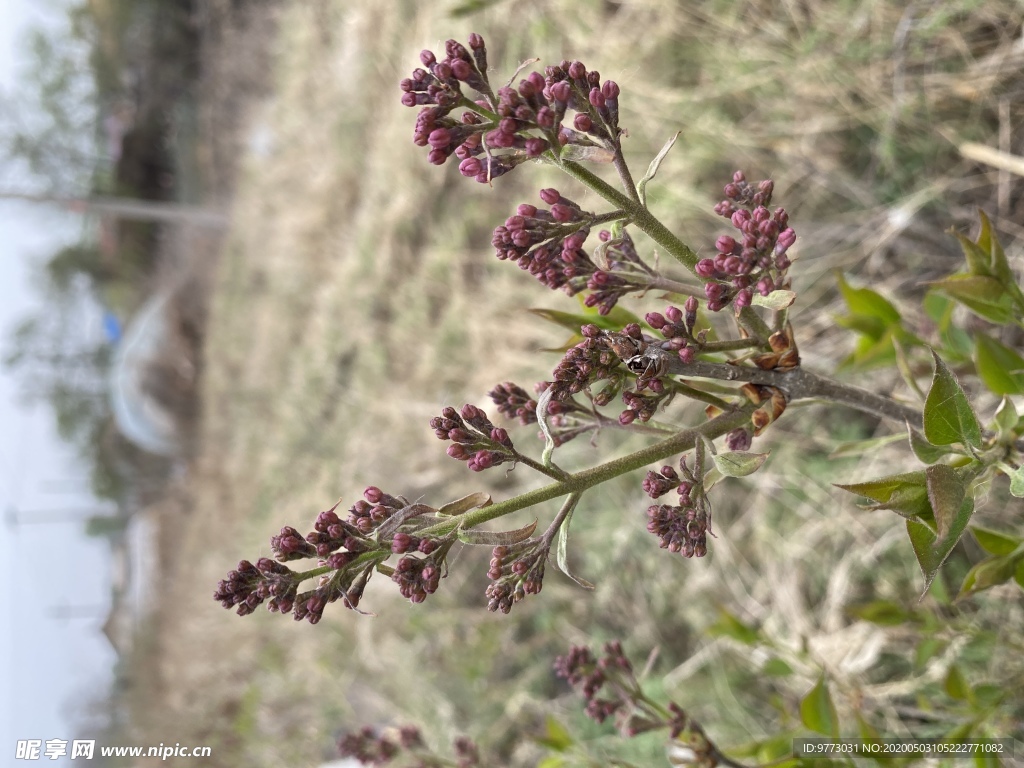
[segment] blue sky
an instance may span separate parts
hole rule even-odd
[[[115,655],[99,631],[109,599],[109,561],[107,544],[86,538],[80,525],[68,523],[11,527],[0,521],[0,582],[5,585],[6,620],[0,623],[0,757],[0,764],[12,761],[17,739],[72,739],[79,735],[90,704],[108,687]],[[35,509],[96,509],[97,501],[89,495],[87,474],[56,435],[50,410],[42,404],[26,404],[15,381],[0,369],[0,513],[15,509],[26,520]],[[78,238],[83,224],[77,216],[40,206],[0,200],[0,347],[14,323],[40,304],[32,286],[33,268],[62,244]],[[60,18],[59,1],[0,0],[0,89],[5,95],[17,88],[19,68],[25,65],[19,44],[29,26],[51,23]],[[59,620],[53,613],[70,606],[95,610],[92,616]],[[50,765],[75,764],[65,759],[45,762]]]

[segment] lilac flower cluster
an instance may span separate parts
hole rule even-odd
[[[552,399],[556,401],[563,401],[584,390],[596,381],[623,376],[622,372],[617,370],[621,359],[610,346],[607,338],[598,326],[589,323],[581,328],[583,340],[568,350],[553,372]],[[641,337],[640,327],[634,323],[627,326],[623,334],[638,341]]]
[[[250,615],[265,599],[270,599],[270,608],[284,613],[290,611],[295,599],[299,582],[290,568],[267,558],[260,558],[255,565],[247,560],[240,561],[236,569],[229,572],[227,579],[220,581],[214,597],[227,609],[236,607],[239,615]]]
[[[386,765],[405,754],[411,762],[402,761],[401,765],[415,765],[419,768],[440,768],[453,765],[451,761],[431,752],[417,727],[408,725],[399,728],[396,736],[376,732],[372,727],[367,726],[356,732],[344,735],[337,743],[341,758],[351,758],[363,765],[372,766]],[[479,748],[469,737],[457,737],[453,743],[456,768],[480,768],[482,765]]]
[[[461,461],[466,461],[469,469],[479,471],[510,461],[514,462],[517,456],[514,446],[505,429],[493,425],[484,411],[470,404],[465,404],[460,413],[450,406],[444,409],[441,416],[432,418],[429,424],[439,439],[453,441],[447,450],[449,456]]]
[[[667,343],[659,345],[664,349],[677,352],[680,359],[686,363],[692,362],[695,356],[699,340],[694,334],[694,327],[696,322],[698,305],[696,298],[691,296],[686,300],[683,311],[674,306],[667,307],[664,314],[656,312],[648,313],[645,318],[646,322],[665,337]]]
[[[414,602],[420,602],[437,589],[449,551],[456,539],[455,534],[440,538],[418,534],[434,520],[422,521],[421,516],[433,510],[423,505],[412,505],[406,499],[388,494],[374,486],[369,486],[344,519],[336,513],[338,504],[318,514],[313,531],[304,536],[291,526],[284,526],[278,535],[271,538],[271,548],[279,563],[264,557],[255,564],[245,560],[220,583],[214,597],[226,608],[237,607],[239,615],[248,615],[267,598],[270,611],[292,614],[296,620],[306,619],[315,624],[319,621],[326,605],[341,599],[348,608],[356,609],[369,579],[376,568],[389,573],[403,595]],[[306,573],[296,573],[281,563],[304,558],[318,560],[318,567]],[[304,581],[315,577],[319,580],[313,590],[298,594],[298,586]],[[393,570],[382,565],[393,553],[405,555]]]
[[[660,547],[680,553],[685,557],[703,557],[707,551],[707,536],[710,522],[706,513],[706,501],[703,497],[695,499],[691,497],[695,480],[683,457],[680,462],[680,473],[670,466],[661,467],[660,472],[649,471],[643,482],[643,491],[654,500],[674,490],[680,495],[676,505],[658,504],[649,506],[646,513],[648,519],[647,530],[660,538]]]
[[[488,393],[502,415],[509,419],[518,419],[519,423],[523,426],[537,422],[536,410],[537,402],[526,390],[511,382],[507,382],[497,385]]]
[[[505,87],[493,92],[487,78],[487,54],[483,37],[471,33],[468,48],[454,40],[447,41],[443,60],[427,49],[420,53],[422,67],[414,70],[411,77],[400,81],[403,105],[424,107],[417,118],[413,141],[419,146],[430,146],[429,161],[441,165],[453,154],[460,160],[459,173],[485,183],[508,172],[526,159],[538,157],[553,147],[571,143],[588,145],[619,140],[618,111],[619,86],[612,81],[601,82],[599,73],[590,71],[578,61],[547,67],[544,75],[531,71],[516,88]],[[561,126],[567,109],[575,110],[574,130]],[[473,102],[461,92],[463,83],[483,97]],[[457,120],[450,114],[456,108],[467,108]],[[507,150],[499,154],[491,150]]]
[[[761,181],[754,187],[740,170],[724,188],[726,199],[715,205],[715,212],[729,219],[740,235],[739,239],[724,234],[716,242],[716,256],[699,260],[694,271],[706,280],[705,289],[709,310],[718,311],[732,303],[739,309],[751,303],[754,289],[764,296],[786,284],[786,272],[791,262],[786,253],[796,240],[795,231],[788,226],[788,214],[783,208],[769,209],[774,185],[771,180]]]
[[[492,580],[486,591],[488,602],[488,610],[509,613],[513,604],[519,602],[528,594],[538,594],[541,590],[549,549],[549,545],[535,538],[512,545],[500,545],[493,548],[487,576]]]

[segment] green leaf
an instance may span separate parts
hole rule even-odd
[[[953,232],[954,236],[960,241],[965,257],[969,274],[973,276],[992,276],[991,263],[990,255],[987,248],[984,248],[979,244],[972,241],[961,233]]]
[[[1015,582],[1024,590],[1024,560],[1022,560],[1017,566],[1014,577]]]
[[[932,636],[923,638],[916,648],[914,665],[917,670],[923,669],[929,660],[942,650],[945,646],[945,642],[937,637]]]
[[[1019,426],[1019,417],[1013,402],[1008,398],[1004,397],[996,411],[994,419],[994,423],[1000,443],[1012,442],[1016,438]]]
[[[492,547],[499,546],[510,546],[526,540],[531,537],[537,526],[538,522],[536,519],[533,523],[518,529],[507,531],[491,531],[459,530],[457,534],[458,539],[466,544]]]
[[[932,383],[925,402],[923,416],[925,438],[934,445],[941,446],[958,442],[966,446],[981,447],[981,430],[978,421],[962,388],[942,360],[933,352],[935,368]]]
[[[646,206],[646,186],[655,176],[659,169],[662,162],[672,148],[679,136],[681,132],[677,131],[663,146],[656,156],[651,162],[647,171],[637,186],[637,191],[642,205]]]
[[[924,489],[926,485],[926,477],[924,471],[909,472],[852,484],[834,484],[839,488],[871,499],[877,502],[888,502],[895,491],[910,488],[919,488]]]
[[[990,391],[999,395],[1024,394],[1024,359],[1017,352],[985,334],[977,333],[975,337],[975,364],[980,377]]]
[[[1018,551],[1005,556],[989,558],[973,566],[965,577],[957,598],[958,600],[997,585],[1005,583],[1014,578],[1018,566],[1024,559],[1024,547]]]
[[[621,307],[615,307],[608,315],[592,314],[579,314],[543,308],[528,308],[526,311],[549,322],[569,330],[577,334],[581,327],[588,324],[593,324],[604,330],[619,330],[625,325],[631,322],[638,322],[636,316]]]
[[[537,742],[549,748],[559,752],[563,752],[573,746],[574,741],[568,730],[557,720],[553,716],[548,716],[545,721],[545,725],[544,734],[537,739]]]
[[[951,452],[949,449],[933,445],[926,440],[915,430],[907,424],[910,444],[915,456],[923,463],[932,465]]]
[[[762,307],[777,311],[790,307],[795,301],[797,294],[793,291],[780,289],[771,292],[766,296],[759,294],[755,294],[751,302],[753,306]]]
[[[872,452],[880,448],[903,439],[901,435],[895,434],[861,440],[851,441],[840,443],[829,455],[830,459],[862,456],[867,453]]]
[[[991,270],[995,277],[1009,287],[1016,288],[1013,272],[1009,264],[1003,248],[994,233],[990,221],[985,212],[979,209],[979,218],[981,222],[981,228],[977,242],[978,246],[989,255]]]
[[[971,531],[980,546],[990,554],[998,556],[1008,555],[1024,542],[1023,539],[976,525],[971,525]]]
[[[948,696],[954,699],[964,701],[969,698],[969,687],[958,665],[954,664],[950,666],[944,681],[944,689]]]
[[[897,626],[913,620],[914,615],[898,604],[891,601],[880,600],[858,605],[854,605],[847,608],[847,612],[850,616],[882,626]]]
[[[925,587],[922,593],[922,598],[928,591],[939,569],[959,540],[967,525],[974,510],[974,500],[968,496],[963,502],[955,517],[950,523],[948,532],[941,539],[927,524],[911,519],[907,519],[906,526],[911,543],[925,579]]]
[[[712,456],[715,466],[722,475],[730,477],[742,477],[752,474],[760,468],[768,457],[769,453],[758,453],[735,451]]]
[[[733,614],[724,608],[718,607],[719,617],[717,621],[706,629],[706,633],[712,636],[727,636],[747,645],[751,645],[759,641],[761,635],[757,629],[746,624]]]
[[[930,524],[934,523],[930,506],[928,501],[926,477],[924,471],[917,471],[854,484],[835,484],[840,488],[873,500],[879,503],[865,507],[870,510],[881,509],[889,509],[905,517],[920,517]]]
[[[932,282],[931,286],[960,303],[982,318],[998,324],[1006,324],[1014,321],[1013,300],[1000,281],[992,277],[968,275],[955,275],[939,281]]]
[[[868,288],[854,288],[847,283],[844,277],[840,272],[838,279],[840,290],[851,312],[856,315],[863,315],[876,318],[882,322],[884,326],[898,324],[901,319],[901,315],[894,305],[875,291]]]
[[[786,677],[793,674],[793,668],[783,659],[777,658],[772,658],[765,662],[761,669],[761,673],[768,676],[777,677]]]
[[[1010,493],[1015,497],[1020,498],[1024,497],[1024,463],[1022,465],[1016,468],[1010,476]]]
[[[803,698],[800,703],[800,713],[803,724],[808,728],[818,733],[835,738],[839,731],[837,713],[823,675],[815,685]]]
[[[936,524],[938,537],[942,539],[946,536],[965,498],[966,492],[966,487],[956,470],[945,464],[936,464],[925,469],[928,497]]]
[[[569,529],[574,510],[579,501],[580,494],[572,494],[564,503],[572,505],[560,527],[556,549],[556,563],[558,568],[567,576],[583,588],[590,590],[594,589],[594,584],[573,574],[568,565],[567,553]]]

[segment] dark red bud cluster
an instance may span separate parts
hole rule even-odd
[[[648,523],[647,530],[660,538],[660,548],[665,548],[672,552],[679,552],[685,557],[703,557],[707,552],[707,533],[708,523],[706,515],[690,503],[688,493],[685,501],[680,500],[681,506],[661,505],[651,505],[647,510]]]
[[[726,436],[726,445],[730,451],[747,451],[752,447],[753,431],[743,428],[730,431]]]
[[[506,382],[496,386],[488,393],[502,415],[509,419],[518,419],[523,426],[537,422],[536,410],[538,402],[522,388],[511,382]]]
[[[687,299],[683,311],[674,306],[667,307],[664,314],[656,312],[647,313],[645,319],[648,324],[664,336],[665,342],[660,343],[660,347],[668,351],[676,352],[682,361],[688,363],[695,359],[697,340],[693,333],[696,320],[697,300],[692,296]]]
[[[369,534],[378,526],[404,507],[408,506],[408,502],[404,498],[395,497],[385,493],[375,486],[368,486],[364,492],[364,498],[358,501],[350,508],[348,520],[361,534]]]
[[[513,604],[519,602],[528,594],[537,594],[541,591],[549,547],[538,540],[533,539],[510,546],[499,545],[493,549],[488,572],[488,576],[492,583],[487,588],[488,610],[509,613]]]
[[[597,326],[587,325],[581,329],[584,339],[568,350],[553,372],[553,401],[563,401],[584,390],[594,382],[620,375],[616,371],[621,361],[619,356],[611,349],[608,341]]]
[[[453,441],[447,450],[448,456],[466,462],[469,469],[479,471],[511,461],[515,461],[516,453],[512,442],[506,430],[492,424],[484,411],[470,404],[465,404],[459,412],[451,407],[445,407],[441,416],[432,418],[429,424],[439,439]]]
[[[732,181],[724,187],[726,198],[715,206],[716,213],[730,219],[740,238],[724,235],[716,241],[716,255],[712,258],[700,259],[695,268],[697,275],[710,281],[704,285],[710,311],[718,311],[733,302],[738,309],[751,304],[754,290],[765,296],[785,284],[785,273],[791,263],[786,253],[796,240],[795,232],[788,225],[788,213],[783,209],[769,210],[774,184],[770,179],[754,185],[747,182],[743,173],[737,170]]]
[[[619,86],[613,81],[601,82],[600,75],[597,71],[590,71],[579,61],[563,61],[558,65],[545,68],[546,95],[551,101],[556,113],[564,114],[567,108],[577,112],[573,122],[575,130],[603,140],[615,141],[619,134],[618,122],[619,114],[618,100],[620,93]]]
[[[629,693],[638,689],[633,673],[631,664],[624,654],[620,643],[614,642],[604,645],[605,655],[598,660],[587,647],[573,646],[566,656],[557,658],[554,665],[556,675],[566,680],[581,693],[586,703],[586,714],[597,722],[604,722],[608,717],[620,713],[627,715],[635,703]],[[622,684],[606,686],[606,683],[621,679]],[[607,688],[609,696],[602,698],[599,694]]]
[[[268,558],[260,558],[255,565],[246,560],[240,561],[236,569],[229,572],[226,579],[219,582],[214,598],[228,609],[236,606],[238,615],[249,615],[265,600],[270,599],[269,608],[276,611],[288,612],[296,594],[298,583],[294,572],[282,564]]]
[[[420,558],[405,556],[399,560],[392,575],[392,579],[399,587],[401,594],[412,602],[417,603],[423,602],[429,594],[433,594],[437,590],[442,573],[442,567],[430,557]]]

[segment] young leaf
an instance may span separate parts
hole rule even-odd
[[[997,409],[995,414],[994,421],[995,427],[997,431],[999,440],[1002,443],[1010,442],[1016,437],[1019,421],[1019,417],[1013,402],[1008,398],[1004,397]]]
[[[925,402],[923,416],[925,438],[934,445],[941,446],[958,442],[966,446],[981,447],[981,430],[977,419],[964,392],[955,378],[941,359],[933,352],[935,368],[932,383]]]
[[[1000,281],[993,277],[969,275],[954,275],[943,280],[931,282],[933,288],[942,292],[965,306],[977,315],[994,323],[1007,324],[1014,320],[1013,300]]]
[[[891,601],[881,600],[863,604],[850,606],[846,611],[850,616],[882,626],[898,626],[914,619],[913,614],[898,604]]]
[[[975,525],[971,525],[971,531],[980,546],[990,554],[998,556],[1008,555],[1024,542],[1023,539]]]
[[[946,448],[935,446],[927,441],[914,429],[907,423],[910,445],[915,455],[922,463],[929,464],[933,464],[940,460],[943,456],[948,455],[951,451]]]
[[[931,509],[928,501],[926,476],[922,470],[917,472],[906,473],[853,484],[835,484],[840,488],[871,499],[879,503],[865,507],[870,510],[879,509],[890,509],[905,517],[920,517],[928,524],[934,524]]]
[[[538,524],[536,519],[533,523],[518,529],[507,531],[491,531],[459,530],[457,534],[459,540],[467,544],[493,547],[501,545],[508,546],[519,543],[531,537]]]
[[[1021,466],[1016,468],[1010,476],[1010,493],[1015,497],[1020,498],[1024,497],[1024,463]]]
[[[938,537],[942,539],[946,536],[954,519],[964,500],[966,493],[966,487],[955,469],[947,465],[941,464],[935,464],[925,469],[928,497],[936,523]]]
[[[966,527],[974,510],[974,499],[968,496],[962,503],[945,536],[940,538],[929,526],[917,520],[907,519],[906,524],[909,537],[920,567],[925,578],[925,585],[921,598],[927,593],[940,567],[952,551]]]
[[[973,566],[965,577],[957,598],[958,600],[986,589],[1006,582],[1013,578],[1019,565],[1024,559],[1024,547],[1019,550],[1005,556],[989,558]]]
[[[592,583],[573,574],[569,568],[567,554],[569,529],[573,513],[581,494],[573,494],[564,502],[571,505],[559,529],[558,539],[556,547],[556,565],[568,577],[585,589],[591,590],[595,588]]]
[[[990,391],[999,395],[1024,394],[1024,359],[1017,352],[985,334],[978,333],[975,337],[975,364],[980,377]]]
[[[771,292],[766,296],[759,294],[754,295],[752,301],[753,306],[763,307],[769,309],[777,311],[790,307],[795,301],[797,294],[793,291],[780,289]]]
[[[574,744],[574,740],[568,730],[559,721],[549,715],[545,721],[545,725],[544,734],[536,739],[539,743],[551,749],[561,752],[566,750]]]
[[[769,454],[765,453],[737,452],[728,452],[713,456],[714,465],[722,475],[730,477],[743,477],[751,474],[761,467]]]
[[[836,738],[839,731],[837,713],[823,675],[815,685],[803,698],[800,703],[800,711],[801,719],[806,727],[818,733]]]
[[[868,288],[855,288],[849,285],[840,272],[838,279],[840,290],[851,312],[856,315],[863,315],[879,319],[886,326],[900,323],[901,315],[894,305],[875,291]]]
[[[744,644],[751,645],[759,641],[760,633],[756,628],[749,626],[723,607],[719,607],[719,619],[705,630],[711,636],[723,636],[730,637]]]
[[[646,173],[637,186],[637,191],[642,205],[646,206],[646,186],[655,176],[659,169],[662,162],[672,148],[681,133],[677,131],[665,144],[650,164]]]
[[[944,683],[944,688],[947,695],[954,699],[963,701],[968,699],[970,692],[969,687],[958,665],[954,664],[949,667]]]

